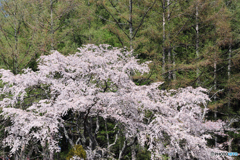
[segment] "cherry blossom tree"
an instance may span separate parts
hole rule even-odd
[[[207,121],[204,117],[208,110],[206,106],[209,99],[205,92],[207,90],[200,87],[195,89],[190,87],[166,91],[158,88],[163,82],[157,82],[150,85],[137,86],[131,79],[131,75],[147,73],[149,70],[148,63],[138,64],[138,60],[132,56],[132,51],[130,52],[125,49],[120,49],[106,45],[101,45],[97,46],[89,44],[79,48],[79,52],[73,55],[65,56],[56,51],[52,51],[52,54],[47,56],[41,56],[39,60],[39,71],[34,72],[30,69],[25,69],[23,74],[15,75],[8,70],[0,69],[1,79],[3,86],[0,91],[4,96],[0,103],[4,120],[10,120],[12,124],[5,128],[6,136],[2,145],[11,147],[11,154],[19,153],[20,159],[31,155],[23,155],[28,148],[28,154],[35,152],[41,152],[43,159],[53,159],[53,154],[60,151],[59,142],[62,137],[65,137],[72,147],[76,144],[81,144],[87,152],[87,158],[90,159],[107,156],[113,159],[121,159],[126,148],[137,143],[148,148],[151,153],[151,159],[161,159],[165,156],[181,159],[213,159],[210,155],[211,151],[219,152],[219,148],[208,148],[206,139],[211,137],[211,133],[216,133],[223,136],[223,127],[224,123],[220,121],[215,122]],[[113,122],[115,124],[114,141],[110,141],[107,133],[107,144],[103,146],[98,142],[99,127],[100,119]],[[114,155],[111,149],[122,134],[124,138],[124,142],[118,155]],[[67,115],[71,118],[76,131],[75,136],[67,126],[70,121],[65,118]]]

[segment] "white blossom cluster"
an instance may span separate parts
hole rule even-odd
[[[7,134],[3,144],[11,147],[11,152],[13,153],[25,146],[29,145],[31,141],[40,141],[42,146],[48,145],[50,152],[59,152],[58,142],[61,137],[58,133],[60,128],[64,125],[64,121],[62,117],[70,110],[77,113],[87,113],[91,117],[98,116],[115,120],[123,125],[125,130],[124,134],[126,139],[132,139],[136,137],[139,143],[143,146],[146,144],[152,155],[152,159],[159,159],[164,155],[181,159],[191,159],[194,157],[198,159],[213,159],[210,156],[211,151],[218,152],[218,149],[212,149],[207,146],[206,138],[211,138],[210,132],[222,132],[222,128],[223,122],[203,122],[203,113],[206,113],[207,109],[202,107],[210,100],[204,92],[207,91],[200,87],[195,89],[190,87],[167,91],[157,89],[162,82],[153,83],[148,86],[138,86],[132,81],[130,76],[135,73],[144,73],[149,71],[147,63],[143,64],[138,64],[138,60],[131,56],[131,52],[106,45],[102,45],[98,46],[90,44],[78,49],[80,51],[74,55],[64,56],[56,51],[47,56],[41,56],[39,60],[39,71],[35,72],[27,68],[23,74],[14,75],[8,70],[0,70],[1,80],[4,86],[0,91],[0,93],[7,95],[0,103],[2,110],[2,114],[6,120],[10,118],[12,125],[6,128]],[[45,90],[46,98],[34,103],[29,107],[22,106],[24,100],[27,96],[27,89],[39,87]],[[151,112],[151,116],[146,116],[146,112]],[[47,89],[42,86],[48,86]]]

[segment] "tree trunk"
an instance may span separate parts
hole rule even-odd
[[[168,30],[168,42],[169,40],[168,44],[169,42],[168,47],[168,66],[169,64],[168,71],[169,69],[168,75],[168,79],[171,80],[171,71],[172,67],[170,67],[171,65],[171,46],[170,37],[170,33]],[[167,0],[167,8],[168,6],[167,13],[168,11],[167,19],[168,25],[169,27],[170,15],[170,9],[169,8],[170,4],[170,0]]]
[[[123,152],[124,152],[126,145],[126,144],[127,143],[125,139],[122,149],[121,148],[119,156],[118,160],[121,160]]]
[[[13,55],[14,59],[13,60],[13,73],[17,74],[18,72],[17,66],[18,64],[18,59],[17,54],[18,56],[18,50],[17,52],[18,48],[18,42],[17,27],[17,22],[16,15],[17,9],[17,5],[15,6],[14,19],[14,32],[15,46],[15,50],[12,52],[14,52]]]
[[[229,46],[228,64],[228,85],[230,85],[231,71],[231,56],[232,52],[231,43]],[[233,140],[229,134],[228,137],[228,152],[232,152],[232,146],[231,148],[232,143],[232,139]],[[229,86],[228,89],[228,112],[229,114],[229,110],[231,106],[231,97],[230,99],[231,91]],[[230,125],[229,127],[231,127]]]
[[[51,14],[51,50],[54,50],[54,43],[53,40],[54,42],[53,38],[54,40],[53,35],[54,35],[53,28],[53,0],[50,0],[50,4]]]
[[[20,159],[25,159],[24,151],[25,149],[25,145],[23,143],[20,153],[20,157],[19,155]]]
[[[18,160],[18,156],[17,153],[15,153],[14,158],[14,160]]]
[[[133,46],[132,42],[133,34],[132,19],[132,0],[129,0],[129,31],[130,45],[130,50],[134,49],[133,48],[133,47],[132,44]]]
[[[49,155],[50,153],[49,157],[49,160],[54,160],[54,150],[49,150]],[[51,134],[51,137],[50,137],[53,142],[55,136],[53,135],[55,134]]]
[[[216,54],[213,56],[215,56],[214,61],[214,89],[216,92],[217,88],[217,83],[216,78],[217,74],[216,73],[217,69]],[[217,106],[215,106],[214,117],[216,121],[217,119]],[[217,138],[215,135],[215,147],[217,147]],[[214,96],[214,103],[216,103],[216,93]]]
[[[197,1],[196,8],[196,14],[195,12],[196,16],[195,14],[196,20],[196,27],[195,25],[196,32],[196,47],[195,45],[196,49],[196,56],[198,60],[199,58],[199,30],[198,17],[199,13],[198,12],[198,3]],[[198,86],[200,81],[199,78],[199,67],[197,66],[196,74],[197,80],[197,84]]]
[[[165,44],[164,43],[166,38],[165,27],[166,23],[165,18],[165,0],[163,0],[162,6],[163,4],[162,9],[163,7],[163,42],[162,46],[163,44],[162,49],[162,53],[163,51],[162,56],[162,72],[165,73]]]
[[[172,56],[173,58],[172,57],[173,63],[173,74],[172,72],[173,76],[173,80],[176,80],[176,76],[175,67],[176,63],[175,65],[175,53],[173,48]]]
[[[50,152],[50,156],[49,160],[54,160],[54,152]]]
[[[88,26],[90,31],[91,26],[91,18],[89,17],[89,20],[88,20]],[[89,33],[89,43],[91,43],[91,34]],[[88,0],[88,8],[90,6],[90,1]],[[91,16],[89,15],[89,16]]]
[[[135,144],[131,146],[131,150],[132,160],[136,160],[136,153],[135,148],[136,150],[136,145]]]

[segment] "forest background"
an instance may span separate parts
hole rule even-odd
[[[148,84],[152,82],[163,81],[165,82],[161,89],[175,89],[181,87],[191,86],[196,87],[200,86],[209,89],[209,96],[212,101],[207,105],[211,110],[208,114],[207,118],[211,120],[228,120],[230,126],[238,130],[240,125],[240,56],[239,52],[240,38],[240,32],[239,28],[240,20],[240,2],[236,0],[126,0],[121,1],[115,0],[50,0],[46,1],[40,0],[1,0],[0,17],[0,67],[11,70],[14,74],[21,74],[23,69],[28,67],[37,70],[37,59],[42,55],[49,55],[51,50],[56,50],[65,55],[73,54],[84,44],[109,44],[115,47],[122,47],[126,46],[129,50],[133,49],[135,56],[143,62],[151,60],[150,66],[151,70],[149,75],[141,76],[133,76],[134,82],[139,85]],[[240,153],[240,135],[233,132],[228,131],[227,143],[224,150]],[[64,159],[71,148],[65,147],[63,142],[62,151],[57,157]],[[208,142],[211,147],[226,140],[215,136],[215,139]],[[138,152],[137,157],[148,156],[148,154]],[[2,124],[1,138],[4,137],[3,131],[4,127]],[[7,150],[0,147],[0,152],[7,152]]]

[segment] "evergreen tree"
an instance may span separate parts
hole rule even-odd
[[[36,55],[35,50],[33,46],[33,42],[36,36],[36,32],[29,27],[28,23],[32,21],[31,14],[33,13],[25,8],[29,4],[25,1],[21,1],[9,0],[7,1],[1,1],[0,24],[0,43],[1,67],[9,69],[15,74],[19,73],[22,69],[26,67]]]

